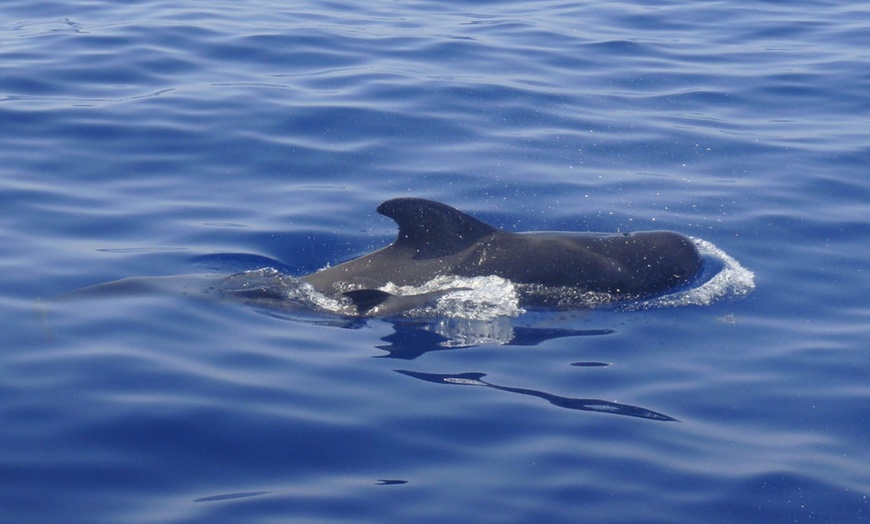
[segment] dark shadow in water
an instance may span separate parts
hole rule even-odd
[[[393,322],[394,332],[380,339],[388,344],[375,346],[376,348],[387,352],[387,355],[380,355],[376,358],[391,358],[407,360],[413,360],[426,353],[432,351],[455,349],[451,347],[445,347],[441,345],[447,338],[429,329],[430,322]]]
[[[458,385],[478,386],[530,396],[541,398],[558,407],[575,410],[586,411],[634,417],[660,421],[678,421],[675,418],[640,407],[622,404],[596,399],[583,399],[563,397],[536,390],[503,386],[483,381],[484,373],[436,374],[426,373],[404,370],[394,370],[405,375],[432,383]]]
[[[521,346],[535,346],[541,343],[557,338],[599,336],[612,334],[616,330],[608,329],[600,329],[578,330],[554,328],[514,327],[514,338],[506,345]]]
[[[440,351],[482,345],[478,343],[457,344],[452,343],[450,338],[437,332],[433,328],[435,324],[431,321],[411,321],[399,320],[390,322],[393,326],[395,332],[380,339],[388,344],[375,346],[388,353],[377,358],[392,358],[406,360],[412,360],[432,351]],[[535,346],[544,342],[558,338],[598,336],[613,334],[615,330],[607,329],[575,330],[569,329],[525,327],[526,326],[509,326],[510,333],[496,343],[509,346]]]
[[[375,484],[380,486],[391,485],[401,485],[409,483],[407,480],[393,479],[378,479]]]

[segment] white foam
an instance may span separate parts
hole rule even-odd
[[[471,320],[490,320],[502,317],[517,317],[526,311],[520,307],[516,287],[510,281],[496,276],[474,277],[442,276],[434,279],[419,287],[387,285],[381,290],[398,295],[410,295],[448,289],[458,289],[441,297],[434,303],[409,312],[409,316],[429,318],[459,318]]]

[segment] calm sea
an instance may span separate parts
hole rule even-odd
[[[870,6],[844,0],[772,1],[409,1],[2,1],[0,14],[0,523],[441,522],[521,523],[856,522],[870,518]],[[196,300],[182,293],[57,303],[53,298],[78,288],[125,277],[233,272],[269,267],[298,276],[390,243],[396,226],[373,211],[383,199],[411,195],[443,201],[507,230],[675,230],[712,243],[754,274],[755,291],[719,297],[710,304],[578,312],[536,312],[474,324],[448,318],[351,321],[323,315],[292,315],[242,304]]]

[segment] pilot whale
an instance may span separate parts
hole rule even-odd
[[[533,307],[537,298],[555,295],[566,290],[576,293],[596,293],[614,300],[635,300],[659,295],[692,281],[701,271],[702,259],[692,240],[678,233],[666,231],[651,231],[627,233],[555,232],[510,232],[499,229],[445,204],[420,198],[399,198],[382,202],[377,212],[392,219],[398,224],[398,236],[393,243],[381,249],[341,264],[326,268],[300,279],[324,295],[344,295],[352,300],[360,316],[383,316],[417,307],[448,293],[451,289],[418,295],[395,296],[379,289],[390,283],[397,286],[420,286],[441,276],[476,277],[497,276],[538,292],[525,294]]]
[[[419,287],[441,277],[499,277],[513,283],[523,307],[587,308],[603,303],[650,298],[690,283],[701,271],[702,259],[692,239],[677,233],[665,231],[624,233],[557,232],[514,232],[504,231],[443,203],[417,198],[397,198],[382,203],[376,210],[398,223],[398,237],[390,245],[355,259],[295,279],[273,271],[264,277],[263,270],[226,276],[192,275],[129,278],[80,289],[64,297],[125,296],[148,293],[179,292],[192,296],[222,297],[272,309],[295,309],[300,305],[287,295],[284,281],[292,281],[298,287],[307,285],[320,294],[339,301],[339,307],[328,311],[347,317],[385,317],[400,314],[428,304],[447,294],[468,288],[454,286],[416,294],[393,294],[384,290],[389,284],[400,287]]]

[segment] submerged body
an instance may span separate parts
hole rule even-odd
[[[390,283],[399,286],[420,286],[440,276],[480,277],[497,276],[518,284],[553,289],[568,288],[575,292],[605,294],[616,300],[644,298],[660,294],[691,281],[701,270],[702,260],[694,244],[689,238],[674,232],[658,231],[619,234],[558,232],[513,233],[500,230],[444,204],[416,198],[401,198],[385,202],[378,207],[378,212],[395,220],[400,228],[397,240],[385,248],[342,264],[322,270],[301,278],[323,294],[333,294],[356,290],[376,290]]]

